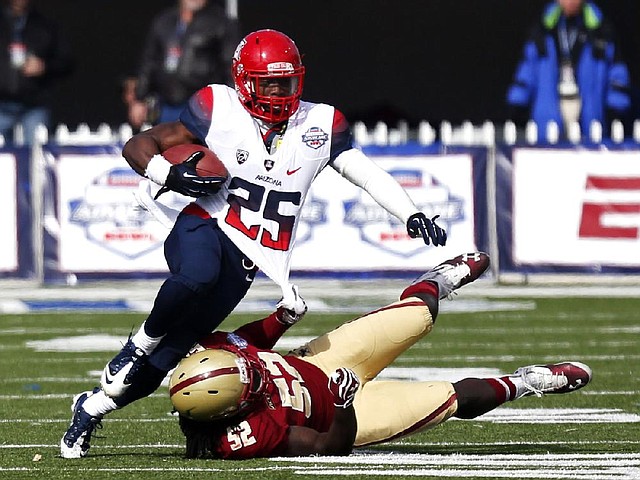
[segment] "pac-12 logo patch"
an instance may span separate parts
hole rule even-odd
[[[329,136],[321,128],[317,127],[310,127],[302,136],[302,141],[309,147],[313,149],[318,149],[324,145],[328,140]]]
[[[236,157],[238,164],[242,164],[246,162],[248,158],[249,154],[249,152],[245,150],[239,149],[237,149],[236,153]]]

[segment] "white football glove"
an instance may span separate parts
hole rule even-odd
[[[334,396],[334,405],[339,408],[347,408],[352,405],[356,394],[360,386],[360,382],[357,376],[351,369],[344,368],[336,369],[329,378],[328,387]]]
[[[283,288],[283,296],[276,306],[278,310],[278,319],[288,325],[292,325],[298,322],[304,315],[307,312],[308,308],[305,301],[299,294],[297,285],[288,284],[286,288]]]

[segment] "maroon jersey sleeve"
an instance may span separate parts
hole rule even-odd
[[[276,315],[276,311],[267,317],[244,325],[235,330],[234,334],[241,337],[249,344],[259,349],[271,349],[277,341],[286,331],[288,326],[277,320]],[[204,348],[214,348],[219,345],[228,343],[229,333],[218,331],[209,335],[199,342]]]
[[[214,348],[218,347],[227,343],[227,333],[225,332],[218,331],[212,333],[208,335],[199,342],[202,347],[207,348]]]
[[[217,443],[217,453],[221,458],[230,459],[246,459],[260,457],[282,456],[287,450],[288,426],[280,422],[265,409],[252,413],[237,424],[230,426]]]
[[[271,349],[282,335],[286,332],[288,326],[277,320],[277,311],[265,318],[243,325],[233,332],[242,337],[257,348],[266,349]]]

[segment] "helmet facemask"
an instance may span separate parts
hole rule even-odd
[[[277,75],[247,74],[247,81],[250,93],[250,100],[244,105],[250,109],[253,116],[271,123],[279,123],[286,120],[291,117],[298,107],[302,90],[303,78],[302,74],[290,75]]]

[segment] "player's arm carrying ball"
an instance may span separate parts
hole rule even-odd
[[[123,149],[123,156],[132,168],[138,173],[148,178],[163,188],[159,193],[169,190],[185,195],[195,197],[216,194],[228,176],[220,174],[213,175],[208,173],[208,169],[203,170],[198,164],[204,160],[211,161],[207,158],[214,154],[204,146],[198,145],[198,139],[180,122],[171,122],[158,125],[131,138],[125,145]],[[193,144],[191,148],[185,151],[184,159],[172,154],[172,147],[181,146],[187,144]],[[226,170],[218,173],[226,173]]]

